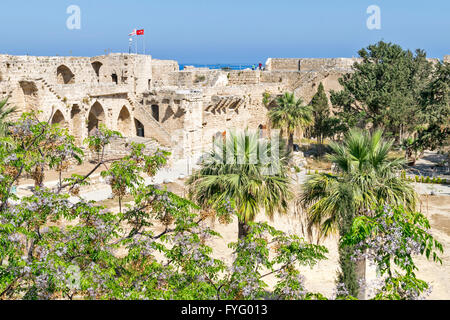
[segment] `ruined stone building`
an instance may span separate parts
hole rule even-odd
[[[0,97],[10,97],[9,104],[18,107],[18,114],[33,110],[40,110],[42,119],[57,123],[67,128],[79,144],[101,123],[122,133],[125,138],[111,149],[120,150],[120,144],[132,140],[146,143],[150,148],[164,147],[172,151],[175,159],[197,157],[210,148],[214,136],[232,128],[262,129],[267,127],[267,112],[270,107],[263,104],[263,95],[266,91],[274,97],[290,90],[309,103],[321,81],[327,91],[339,89],[338,78],[351,71],[351,66],[358,59],[350,58],[324,59],[268,59],[265,70],[224,71],[190,67],[180,70],[177,61],[157,60],[147,55],[125,54],[110,54],[105,56],[91,57],[39,57],[0,55]]]

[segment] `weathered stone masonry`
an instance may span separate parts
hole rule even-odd
[[[265,70],[224,71],[190,67],[180,70],[177,61],[154,59],[150,56],[130,54],[112,54],[98,57],[39,57],[0,55],[0,97],[10,96],[9,103],[19,108],[18,113],[39,110],[43,119],[65,126],[80,144],[101,123],[112,129],[119,131],[126,137],[112,147],[111,152],[122,150],[127,142],[137,140],[144,143],[151,149],[160,146],[170,149],[175,159],[188,158],[197,158],[210,148],[214,136],[232,128],[247,128],[254,129],[267,127],[267,107],[262,102],[263,93],[268,92],[274,97],[291,90],[308,104],[316,91],[319,83],[323,83],[326,91],[340,89],[338,79],[344,74],[352,71],[351,66],[360,60],[355,58],[315,59],[268,59]],[[449,55],[443,59],[449,61]]]

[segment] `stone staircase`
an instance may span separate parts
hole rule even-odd
[[[300,88],[301,88],[305,85],[309,85],[312,83],[316,82],[320,75],[321,79],[323,79],[329,75],[327,74],[323,74],[316,72],[312,71],[308,71],[308,72],[303,73],[299,76],[301,77],[291,85],[290,84],[291,90],[295,91]]]
[[[48,84],[48,82],[43,78],[37,78],[34,80],[41,82],[46,89],[57,97],[58,100],[62,100],[61,96],[56,92],[52,86],[53,85]]]
[[[162,149],[167,150],[167,148],[162,147],[157,141],[151,138],[133,137],[127,137],[123,138],[116,138],[111,140],[111,144],[107,148],[105,154],[105,158],[111,158],[119,156],[124,156],[129,154],[131,144],[133,143],[146,145],[144,151],[147,154],[151,154],[155,153],[158,149]]]
[[[134,112],[135,118],[139,121],[145,126],[146,130],[148,136],[155,139],[163,146],[168,147],[172,147],[172,139],[170,133],[157,121],[153,117],[150,112],[144,105],[139,102],[138,98],[132,94],[128,94],[127,99],[131,105],[135,108]]]
[[[211,114],[224,113],[228,109],[238,110],[239,108],[245,104],[245,100],[243,97],[239,96],[213,96],[211,100],[211,105],[208,106],[205,110],[206,113],[213,113]]]

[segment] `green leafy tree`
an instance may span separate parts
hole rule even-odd
[[[203,210],[190,201],[167,191],[156,185],[146,185],[138,176],[144,172],[151,176],[167,161],[168,152],[160,151],[150,155],[145,153],[144,145],[131,144],[129,156],[114,160],[98,159],[101,166],[111,161],[110,167],[101,174],[108,179],[120,174],[120,179],[110,183],[113,190],[120,190],[124,185],[133,199],[117,212],[84,199],[76,189],[90,184],[89,179],[99,166],[84,176],[74,175],[52,189],[43,185],[33,188],[30,195],[20,197],[10,192],[11,188],[35,163],[46,162],[44,169],[57,168],[67,161],[82,161],[82,155],[72,143],[75,139],[68,135],[67,131],[40,121],[33,114],[27,114],[11,127],[11,135],[0,140],[13,139],[13,144],[0,144],[0,299],[23,299],[27,300],[50,299],[230,299],[260,299],[269,297],[275,299],[310,299],[322,295],[307,292],[299,269],[301,265],[311,266],[325,258],[326,247],[310,244],[295,235],[288,235],[271,227],[265,223],[250,223],[247,237],[229,244],[236,256],[232,266],[212,257],[212,250],[207,241],[220,236],[204,223],[210,216],[209,211]],[[99,132],[96,144],[104,147],[109,144],[109,135]],[[274,289],[267,293],[268,284],[264,281],[268,275],[275,275],[277,282]],[[164,227],[158,232],[152,232],[154,224]],[[77,201],[70,199],[71,194]]]
[[[300,128],[304,128],[310,125],[313,121],[310,106],[303,106],[303,101],[300,99],[296,99],[294,93],[286,93],[282,96],[277,98],[277,106],[269,111],[268,116],[273,127],[279,129],[287,134],[288,138],[288,151],[293,151],[294,135],[296,129]]]
[[[16,111],[16,108],[12,107],[7,108],[7,103],[8,99],[5,99],[0,101],[0,136],[2,136],[6,135],[8,131],[8,127],[9,123],[7,119],[10,115]]]
[[[361,130],[351,129],[342,144],[331,143],[332,154],[328,158],[336,166],[337,174],[320,173],[309,177],[303,186],[303,191],[300,201],[303,207],[307,208],[308,220],[308,231],[312,232],[313,227],[317,228],[319,238],[339,230],[341,236],[346,233],[353,218],[358,216],[371,214],[370,209],[375,205],[389,204],[394,205],[403,205],[409,210],[415,210],[417,196],[412,186],[398,175],[404,163],[404,159],[389,159],[388,154],[392,147],[394,141],[387,141],[382,138],[382,133],[379,129],[371,135]],[[351,264],[348,260],[348,256],[340,256],[342,272],[356,268],[358,279],[364,279],[365,261],[361,261],[360,265],[351,268]],[[355,295],[353,270],[347,275],[340,275],[340,279],[349,279],[350,282],[345,283],[346,287],[352,290],[351,294]]]
[[[443,263],[438,254],[443,252],[443,245],[435,240],[431,234],[429,221],[423,214],[407,210],[403,207],[396,207],[382,206],[375,208],[370,216],[359,216],[355,218],[350,230],[341,240],[341,247],[352,246],[356,248],[352,256],[352,260],[370,259],[376,264],[378,272],[382,278],[382,284],[375,294],[374,300],[405,300],[418,299],[430,289],[429,284],[417,278],[415,273],[418,269],[413,256],[424,255],[435,262]]]
[[[318,144],[323,144],[324,139],[327,135],[328,131],[328,120],[330,116],[330,110],[327,97],[325,93],[324,87],[322,83],[320,83],[317,93],[314,96],[311,101],[312,113],[314,120],[314,124],[312,128],[312,133],[316,138]]]
[[[247,236],[229,244],[235,258],[231,266],[224,260],[215,258],[209,241],[221,237],[205,223],[216,214],[166,190],[157,185],[147,185],[136,175],[145,173],[152,176],[166,163],[168,154],[165,150],[147,155],[143,144],[130,145],[129,154],[121,158],[108,160],[101,156],[93,170],[85,175],[73,175],[52,188],[41,185],[31,189],[29,195],[21,196],[11,192],[11,187],[27,173],[31,173],[36,163],[45,163],[43,170],[59,169],[68,161],[83,162],[83,154],[73,144],[74,138],[58,126],[37,120],[36,114],[26,114],[10,128],[11,135],[0,137],[0,141],[13,140],[10,144],[0,142],[0,299],[21,299],[30,300],[51,299],[152,300],[161,299],[182,300],[211,299],[228,300],[245,299],[322,300],[327,299],[322,294],[307,291],[300,266],[314,266],[317,262],[326,258],[327,249],[320,245],[311,244],[296,235],[288,235],[264,223],[249,222]],[[118,211],[84,199],[81,188],[90,185],[90,178],[99,168],[111,164],[102,175],[107,179],[118,173],[125,176],[115,183],[110,183],[113,188],[127,187],[131,199]],[[407,216],[408,223],[400,222],[405,248],[415,250],[424,244],[424,250],[433,256],[433,239],[422,231],[412,227],[414,223],[424,226],[427,220],[419,216]],[[404,292],[404,288],[425,288],[426,284],[408,274],[402,278],[394,276],[379,292],[381,298],[414,297],[417,290]],[[349,239],[362,248],[375,243],[372,238],[377,229],[386,234],[395,234],[389,229],[383,229],[391,220],[370,222],[361,229],[366,220],[353,227]],[[228,223],[225,213],[233,214],[234,208],[220,205],[219,223]],[[99,146],[108,146],[108,135],[99,134]],[[284,176],[275,176],[274,185],[284,185]],[[404,251],[397,250],[393,259],[405,259]],[[270,276],[274,276],[277,282],[270,288],[266,280]],[[241,194],[261,190],[253,184]],[[266,194],[268,200],[279,191]],[[365,249],[377,252],[377,246]],[[341,299],[354,299],[347,295],[342,295]],[[397,215],[397,220],[405,215]]]
[[[292,195],[289,186],[290,182],[287,173],[287,163],[289,159],[281,141],[266,141],[260,140],[257,134],[245,131],[241,133],[231,132],[227,135],[225,143],[218,141],[208,160],[203,162],[201,168],[190,177],[187,182],[190,196],[195,202],[204,207],[209,207],[217,210],[226,206],[238,217],[239,239],[243,238],[248,234],[249,224],[263,208],[266,214],[272,218],[275,212],[285,213],[288,207],[288,202]],[[273,143],[278,143],[276,153],[271,152]]]
[[[344,89],[340,91],[331,91],[331,103],[338,108],[338,113],[342,120],[350,128],[357,126],[364,128],[369,125],[375,129],[380,128],[384,130],[387,135],[395,136],[400,141],[409,134],[414,132],[419,122],[421,93],[428,83],[432,72],[432,64],[427,61],[425,52],[418,50],[414,54],[408,50],[404,50],[398,45],[381,41],[358,52],[362,62],[353,64],[353,72],[345,75],[338,80]]]
[[[423,150],[428,149],[434,150],[441,147],[450,145],[450,63],[438,63],[432,79],[423,92],[422,97],[421,111],[420,114],[423,127],[418,130],[418,135],[414,142],[414,148]]]

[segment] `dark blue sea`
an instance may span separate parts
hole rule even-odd
[[[197,68],[221,69],[236,70],[243,70],[248,68],[252,68],[252,64],[191,64],[185,63],[187,64],[180,64],[180,70],[183,70],[185,66],[193,66]],[[256,69],[257,65],[257,64],[253,65]]]

